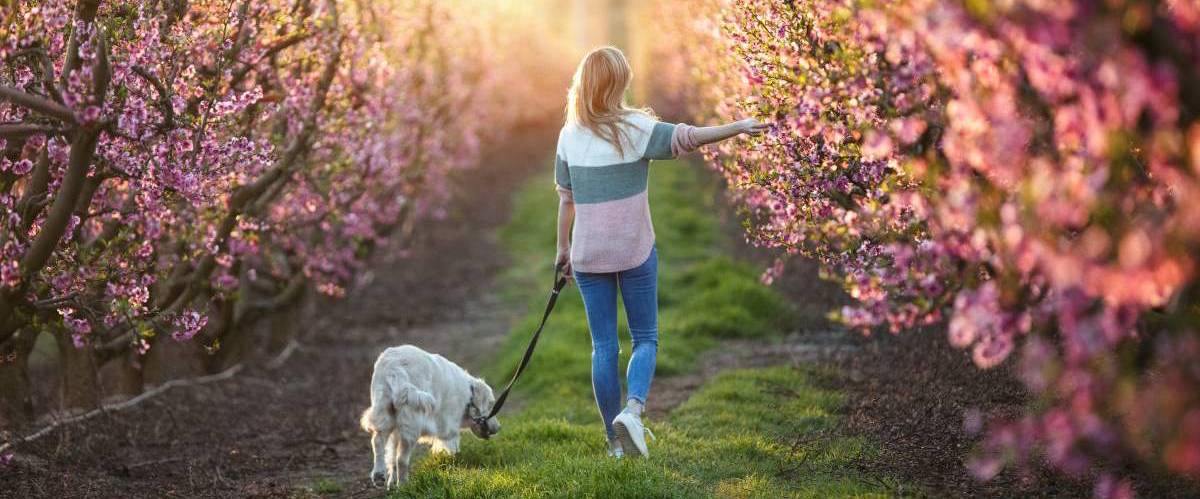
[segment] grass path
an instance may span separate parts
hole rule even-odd
[[[603,431],[590,389],[590,343],[579,294],[573,287],[565,291],[532,362],[501,419],[504,431],[488,442],[465,438],[463,451],[457,457],[431,456],[418,459],[408,484],[392,494],[396,497],[773,497],[883,496],[885,490],[844,472],[850,461],[871,450],[856,439],[834,439],[816,449],[789,445],[794,437],[832,428],[840,396],[814,387],[805,372],[787,367],[726,371],[705,383],[689,400],[663,418],[647,421],[659,439],[652,443],[650,460],[606,458]],[[660,340],[658,378],[692,372],[699,355],[729,338],[766,338],[777,335],[789,312],[786,304],[775,292],[757,282],[757,271],[722,255],[716,218],[718,193],[692,165],[664,161],[653,166],[650,187],[660,258]],[[514,262],[498,280],[502,297],[510,306],[528,310],[482,374],[496,385],[507,378],[538,318],[548,283],[554,245],[555,196],[549,179],[539,177],[517,193],[512,220],[501,234]],[[622,333],[623,364],[629,349],[627,334]]]

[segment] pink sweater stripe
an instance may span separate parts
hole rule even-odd
[[[680,123],[676,127],[672,135],[672,140],[671,144],[672,152],[676,156],[694,151],[702,145],[697,138],[695,132],[695,127],[687,124]]]

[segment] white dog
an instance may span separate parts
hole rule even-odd
[[[490,413],[495,401],[493,390],[482,380],[472,376],[461,367],[439,355],[429,353],[415,346],[406,345],[386,349],[375,362],[371,385],[371,406],[361,415],[360,424],[371,436],[374,464],[371,474],[372,484],[384,478],[386,468],[386,483],[389,488],[407,480],[412,447],[418,442],[430,444],[433,452],[458,453],[461,429],[469,427],[475,435],[485,439],[499,431],[500,426],[496,418],[487,419],[485,429],[474,421]]]

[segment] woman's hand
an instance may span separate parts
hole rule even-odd
[[[746,134],[753,136],[758,136],[765,132],[769,129],[769,125],[760,122],[754,118],[748,118],[736,122],[740,132]]]
[[[697,147],[718,142],[744,134],[755,136],[760,135],[767,131],[770,127],[753,118],[749,118],[729,123],[718,126],[691,128],[686,129],[687,138],[684,140],[689,144],[685,150],[691,150]]]
[[[556,258],[556,267],[561,266],[564,278],[572,279],[573,275],[571,267],[570,256],[570,248],[559,247]]]

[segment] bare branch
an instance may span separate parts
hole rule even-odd
[[[0,99],[50,117],[55,118],[69,125],[77,125],[74,113],[66,107],[49,99],[29,93],[15,87],[0,85]]]
[[[0,137],[5,139],[22,138],[37,134],[56,135],[66,134],[66,130],[56,127],[48,125],[19,123],[6,123],[0,125]]]
[[[39,300],[32,302],[31,305],[36,308],[43,309],[52,309],[56,308],[62,304],[72,301],[78,296],[78,293],[74,292],[65,295]]]
[[[97,27],[97,57],[93,69],[93,88],[94,96],[98,101],[103,102],[105,98],[112,79],[112,72],[110,62],[110,48],[107,35],[102,28]]]
[[[42,209],[47,199],[48,185],[50,178],[50,161],[47,147],[43,146],[40,152],[31,177],[25,187],[21,198],[16,207],[21,216],[21,227],[20,234],[26,234],[34,222],[36,213]]]
[[[280,52],[311,37],[310,33],[297,33],[284,38],[276,42],[270,47],[260,56],[252,62],[243,62],[242,67],[233,73],[230,82],[230,86],[234,87],[238,85],[252,69],[260,63],[273,57]]]

